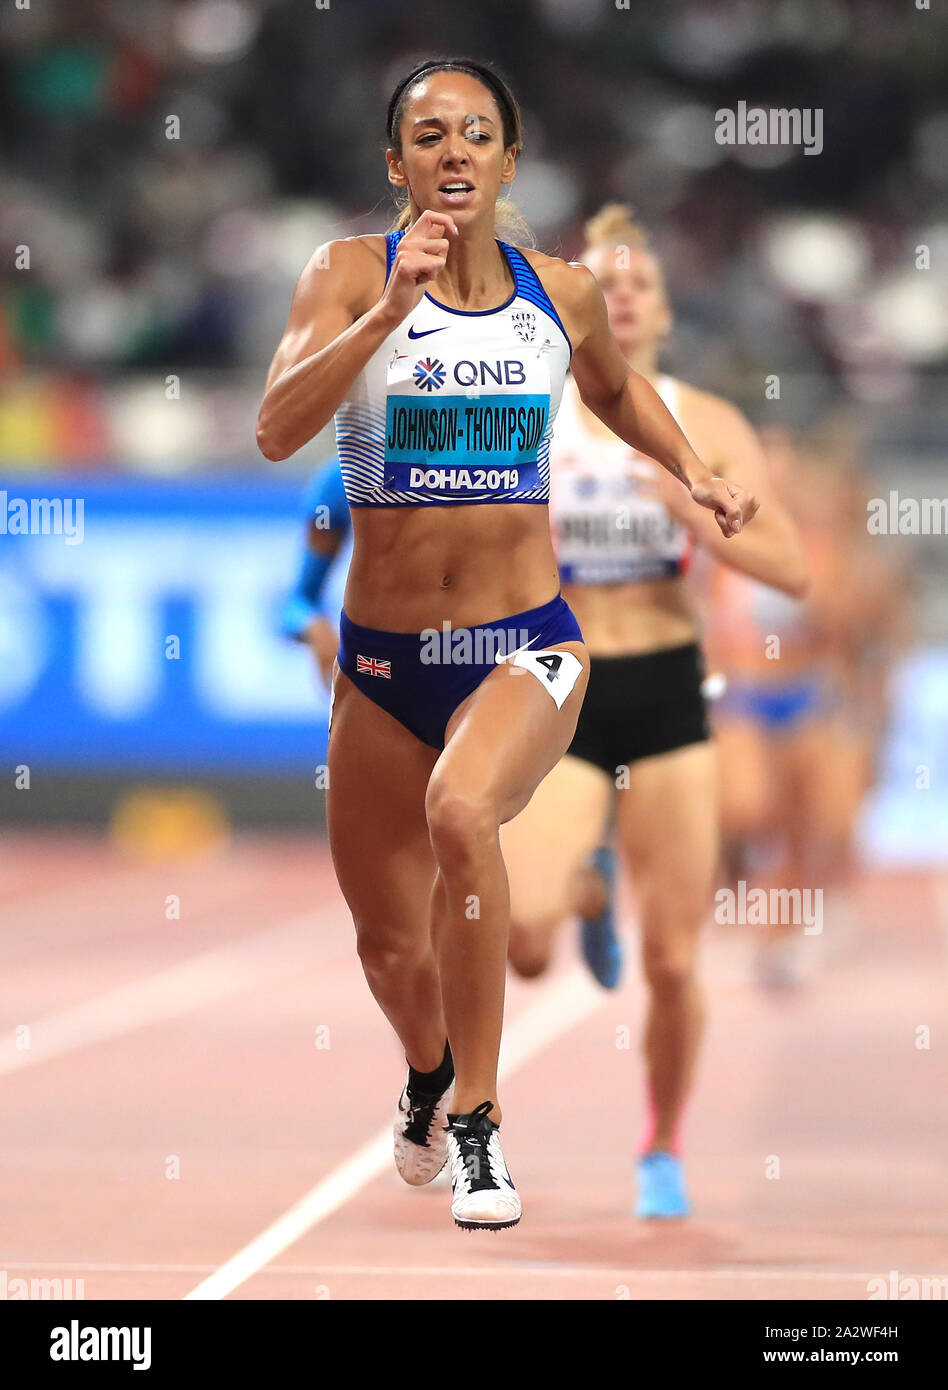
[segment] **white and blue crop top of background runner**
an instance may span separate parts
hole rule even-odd
[[[337,445],[347,498],[351,507],[365,507],[549,502],[549,442],[572,349],[562,322],[534,270],[517,248],[498,241],[515,283],[509,299],[494,310],[462,311],[440,304],[429,292],[368,360],[336,412]],[[387,233],[387,281],[403,231]]]

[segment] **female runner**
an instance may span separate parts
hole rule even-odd
[[[696,972],[697,932],[709,909],[718,852],[716,767],[702,691],[703,667],[695,611],[683,577],[693,538],[727,563],[770,584],[797,594],[806,586],[805,564],[795,527],[784,510],[771,502],[758,443],[746,420],[729,403],[659,373],[656,357],[672,321],[659,264],[627,207],[611,203],[587,224],[584,260],[603,292],[614,337],[629,366],[650,381],[717,475],[741,479],[767,505],[750,531],[727,543],[710,515],[680,507],[675,488],[663,487],[659,469],[611,431],[585,395],[576,373],[564,393],[551,448],[551,514],[564,595],[578,617],[592,661],[588,691],[570,751],[541,784],[526,810],[503,829],[502,842],[511,892],[510,962],[525,977],[542,973],[550,959],[556,928],[568,915],[586,915],[583,950],[599,981],[610,988],[618,983],[619,963],[608,889],[586,864],[614,815],[622,857],[634,883],[641,923],[643,965],[650,1001],[644,1039],[650,1117],[638,1165],[639,1216],[684,1216],[689,1207],[676,1135],[702,1032],[703,1007]],[[600,851],[594,858],[608,876],[609,856]]]
[[[320,249],[302,273],[269,375],[258,421],[258,443],[268,459],[286,459],[336,415],[338,449],[353,519],[354,546],[341,621],[329,749],[328,823],[334,866],[355,923],[359,954],[370,988],[404,1046],[409,1071],[395,1122],[395,1161],[406,1182],[423,1184],[451,1161],[454,1221],[467,1228],[511,1227],[521,1218],[521,1203],[501,1155],[496,1071],[502,1022],[510,902],[498,827],[518,813],[571,742],[589,666],[579,627],[561,595],[547,518],[549,437],[569,361],[584,401],[612,431],[661,462],[729,536],[758,509],[756,500],[703,465],[648,382],[630,369],[610,331],[602,296],[589,269],[502,243],[494,237],[496,195],[513,180],[521,138],[517,100],[493,70],[465,59],[422,63],[397,84],[388,108],[388,177],[408,197],[398,231],[335,241]]]
[[[794,603],[720,567],[710,591],[708,645],[714,664],[727,675],[727,691],[715,713],[715,733],[723,765],[731,772],[721,783],[722,835],[729,875],[762,888],[817,889],[834,897],[828,917],[846,913],[839,896],[854,866],[856,822],[863,800],[872,784],[875,757],[885,725],[888,678],[908,626],[905,576],[894,569],[866,530],[866,499],[848,453],[841,453],[831,430],[798,446],[786,431],[770,430],[764,438],[771,479],[790,511],[803,520],[815,487],[822,498],[818,516],[809,519],[804,538],[812,584],[806,603]],[[775,990],[797,985],[807,962],[799,924],[777,921],[757,930],[756,966],[759,983]]]

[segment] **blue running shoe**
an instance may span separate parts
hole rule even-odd
[[[581,917],[581,944],[583,957],[594,978],[604,989],[615,989],[621,981],[623,969],[623,950],[616,934],[614,899],[616,863],[613,848],[603,845],[596,850],[589,862],[603,877],[607,894],[606,905],[596,918]]]
[[[688,1216],[691,1212],[691,1205],[687,1196],[683,1163],[681,1159],[667,1152],[657,1151],[640,1157],[637,1164],[638,1192],[635,1213],[638,1218],[672,1218]]]

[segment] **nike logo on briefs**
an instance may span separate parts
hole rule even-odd
[[[507,653],[495,653],[495,663],[501,663],[512,659],[526,651],[533,645],[539,635],[539,634],[525,644],[514,651]]]
[[[411,339],[418,339],[445,330],[446,325],[429,330],[425,330],[418,332],[414,331],[413,327],[409,327],[408,336]]]

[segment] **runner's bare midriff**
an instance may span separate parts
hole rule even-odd
[[[578,619],[590,656],[636,655],[686,644],[697,640],[698,628],[691,601],[683,580],[676,578],[608,585],[563,585],[563,595]]]
[[[351,622],[384,631],[418,632],[446,621],[457,627],[488,623],[546,604],[559,593],[558,573],[550,535],[548,511],[542,504],[497,504],[352,509],[355,545],[343,606]]]
[[[731,681],[780,686],[802,676],[808,676],[818,667],[825,670],[832,657],[832,653],[818,646],[782,638],[778,656],[772,640],[759,639],[756,644],[711,645],[710,650],[716,664],[725,668]]]

